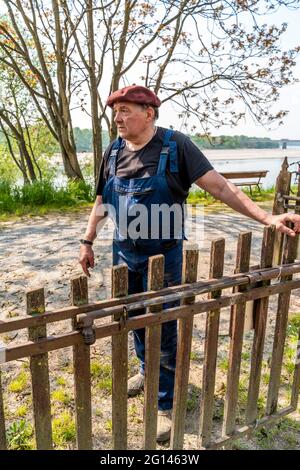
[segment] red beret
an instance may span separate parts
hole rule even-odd
[[[136,85],[125,87],[114,92],[108,97],[107,104],[108,106],[113,107],[114,103],[122,101],[126,101],[141,104],[151,105],[157,107],[161,106],[161,102],[154,92],[149,89],[145,87]]]

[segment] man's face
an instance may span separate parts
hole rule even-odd
[[[150,108],[144,108],[141,105],[129,102],[124,101],[113,104],[114,116],[114,120],[117,126],[119,136],[127,140],[133,140],[141,135],[148,128],[153,125],[153,110]]]

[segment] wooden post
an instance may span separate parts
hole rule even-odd
[[[285,157],[281,167],[281,170],[276,180],[275,195],[273,206],[272,214],[276,215],[285,213],[287,210],[284,205],[283,195],[290,195],[291,174],[288,170],[288,164],[287,157]],[[281,264],[282,255],[283,239],[283,234],[279,232],[276,232],[275,239],[273,260],[272,265],[276,265]]]
[[[1,377],[1,369],[0,372],[0,450],[6,450],[7,448],[6,436],[5,423],[4,409],[3,402],[2,390]]]
[[[201,447],[209,446],[211,439],[214,403],[214,397],[216,369],[218,342],[219,327],[220,313],[220,309],[207,312],[205,336],[204,357],[201,403],[200,412],[199,443]],[[224,263],[225,243],[225,239],[219,239],[212,242],[211,248],[210,267],[209,278],[221,278],[223,275]],[[221,290],[217,290],[209,294],[209,298],[217,298],[221,296]]]
[[[246,302],[241,304],[232,306],[231,311],[231,332],[229,356],[229,365],[227,379],[227,384],[224,411],[223,435],[229,435],[234,432],[236,424],[236,416],[238,400],[238,392],[240,369],[242,347],[244,330]],[[240,234],[238,242],[236,268],[237,272],[244,272],[249,270],[251,243],[251,232]],[[247,287],[242,286],[237,289],[240,292],[247,290]]]
[[[32,386],[33,405],[36,443],[37,445],[37,450],[52,450],[52,443],[51,412],[50,399],[49,367],[48,364],[48,353],[42,353],[30,357],[30,366]],[[44,289],[38,289],[33,291],[28,292],[26,296],[27,306],[27,315],[33,316],[45,313],[45,306]],[[46,326],[42,326],[32,327],[28,328],[28,336],[30,341],[34,341],[47,337]]]
[[[251,248],[252,232],[240,233],[239,237],[237,249],[236,266],[234,272],[235,274],[249,271],[250,264]],[[251,301],[246,302],[245,311],[244,334],[245,333],[253,328],[254,316],[253,307],[254,303],[252,299]],[[244,292],[248,289],[248,285],[245,289],[244,287],[238,288],[233,288],[233,293],[240,292]],[[232,336],[232,316],[231,314],[230,319],[229,335]]]
[[[261,369],[264,345],[269,297],[264,297],[254,302],[255,322],[255,329],[254,336],[251,359],[251,366],[247,401],[246,416],[246,425],[255,422],[257,415],[257,402],[259,394],[259,389],[261,373]],[[275,226],[265,227],[264,230],[261,255],[261,268],[267,268],[272,266],[273,254],[275,238]],[[258,283],[257,287],[270,285],[270,281],[265,281],[261,283]]]
[[[113,450],[127,450],[127,386],[128,364],[128,333],[121,329],[118,334],[112,336],[112,424]],[[112,298],[124,297],[128,295],[128,266],[124,264],[112,267]],[[111,318],[115,321],[120,321],[120,315],[116,315]]]
[[[171,449],[182,449],[183,445],[185,420],[188,394],[188,386],[190,363],[190,358],[192,339],[193,325],[194,315],[184,318],[178,319],[178,335],[177,348],[176,365],[172,422],[171,439],[170,443]],[[197,281],[198,254],[198,250],[183,250],[183,264],[182,283],[187,284],[192,283]],[[184,300],[181,305],[186,305],[193,304],[195,300],[195,296]]]
[[[300,257],[300,237],[298,236],[297,246],[296,253],[296,258],[299,259]],[[299,177],[297,193],[297,197],[300,197],[300,179]],[[300,209],[296,209],[295,211],[295,215],[296,214],[300,215]]]
[[[156,449],[157,419],[160,366],[161,344],[161,323],[146,327],[145,336],[145,379],[144,418],[144,449],[149,450]],[[148,271],[148,290],[159,290],[163,287],[164,281],[164,255],[157,255],[149,258]],[[149,308],[151,313],[157,313],[161,311],[162,305],[156,305]]]
[[[78,450],[90,450],[93,448],[92,443],[92,423],[91,400],[91,384],[90,361],[90,346],[82,342],[82,343],[73,346],[74,385],[74,395],[75,399],[77,446]],[[86,276],[82,276],[71,280],[71,299],[72,305],[77,306],[88,304],[88,285]],[[72,324],[75,331],[77,327],[77,321],[74,317]]]
[[[279,294],[275,329],[271,365],[266,412],[269,415],[275,413],[277,409],[278,397],[280,382],[280,377],[281,373],[285,342],[291,292],[287,291]],[[295,259],[297,247],[297,238],[293,238],[286,235],[284,240],[283,259],[283,264],[293,263]],[[292,280],[292,275],[281,276],[281,281],[285,281]]]

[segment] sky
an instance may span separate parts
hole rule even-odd
[[[300,101],[300,82],[296,84],[287,86],[280,91],[280,99],[276,104],[276,111],[281,109],[288,110],[288,114],[284,119],[284,124],[278,127],[273,125],[273,129],[270,130],[256,123],[248,116],[235,127],[224,126],[216,131],[210,129],[213,135],[227,134],[225,135],[239,135],[243,134],[249,136],[268,137],[272,139],[293,139],[300,140],[300,121],[299,117]],[[284,22],[288,23],[288,28],[282,39],[282,49],[288,49],[300,44],[300,35],[299,31],[300,19],[300,9],[296,10],[289,10],[286,8],[280,8],[279,11],[272,15],[268,15],[265,22],[271,23],[272,22],[280,24]],[[165,127],[172,125],[175,129],[185,131],[171,103],[167,103],[160,108],[160,117],[157,125]],[[89,118],[79,111],[75,111],[72,113],[74,126],[82,127],[91,127]],[[295,76],[300,80],[300,56],[297,61],[297,65],[294,69]]]

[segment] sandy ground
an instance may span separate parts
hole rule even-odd
[[[85,211],[77,214],[59,216],[51,215],[3,223],[0,228],[0,321],[25,314],[25,291],[41,287],[45,288],[47,310],[70,305],[69,294],[70,278],[81,274],[78,258],[79,240],[84,233],[89,213]],[[238,235],[244,231],[253,231],[251,265],[257,265],[259,261],[263,228],[260,224],[223,208],[207,211],[204,218],[205,226],[203,245],[200,250],[198,279],[208,278],[210,247],[212,240],[222,237],[226,239],[225,274],[233,273]],[[89,281],[89,300],[94,301],[109,298],[110,293],[111,242],[107,240],[96,240],[95,247],[96,266]],[[195,316],[193,346],[197,360],[193,361],[190,376],[191,390],[197,403],[200,395],[205,319],[204,315]],[[93,406],[96,415],[94,422],[95,448],[109,448],[111,444],[105,425],[110,419],[110,396],[95,396]],[[142,399],[137,398],[131,401],[132,416],[129,432],[129,448],[141,448]],[[56,387],[55,378],[63,374],[72,389],[71,375],[63,371],[71,362],[71,351],[61,350],[50,355],[52,359],[50,369],[53,374],[51,386]],[[185,448],[197,448],[197,431],[199,424],[199,411],[197,405],[187,416]],[[220,342],[221,359],[228,351],[228,334],[229,320],[228,311],[223,311],[221,318],[220,336],[225,338]],[[92,348],[92,359],[98,359],[100,355],[109,361],[110,343],[108,337]],[[7,344],[17,343],[25,339],[25,332],[13,332],[0,338]],[[71,327],[68,321],[49,325],[48,334],[57,334]],[[14,362],[3,366],[3,371],[7,374],[2,382],[6,385],[16,373]],[[274,327],[276,307],[276,298],[270,300],[269,331]],[[300,301],[299,292],[295,291],[291,298],[291,312],[300,312]],[[136,366],[131,338],[130,343],[130,364],[131,372],[136,371]],[[225,377],[220,376],[216,389],[223,396]],[[8,406],[16,408],[13,397],[7,396]],[[300,430],[297,445],[300,449]],[[267,347],[265,355],[271,350]],[[257,448],[254,443],[250,448]]]

